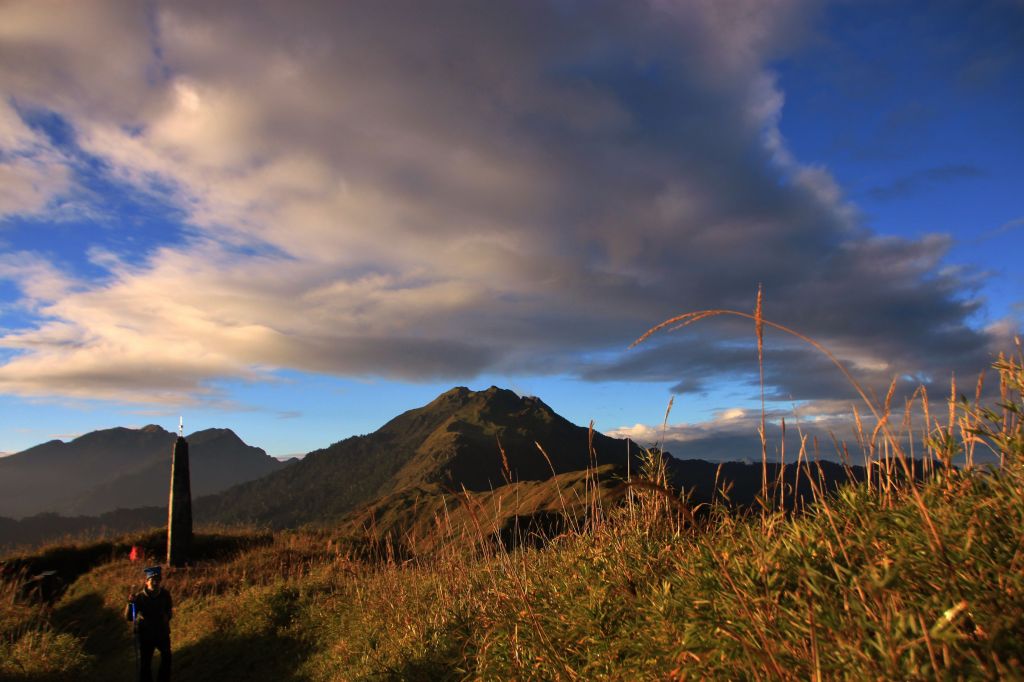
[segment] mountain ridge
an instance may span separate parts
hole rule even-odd
[[[193,451],[193,516],[198,524],[245,524],[275,528],[336,524],[353,530],[369,510],[380,525],[401,534],[408,528],[425,528],[430,519],[415,516],[445,507],[442,499],[460,495],[473,504],[492,504],[518,517],[556,512],[566,498],[586,495],[587,471],[599,468],[602,491],[617,499],[630,462],[634,476],[640,472],[640,448],[628,440],[619,440],[567,421],[538,397],[522,396],[493,385],[481,392],[455,386],[424,405],[402,412],[371,433],[342,439],[261,476],[210,494],[195,478],[201,467],[203,448],[227,440],[270,459],[263,450],[246,445],[229,429],[209,429],[189,436]],[[731,504],[753,505],[761,491],[761,467],[740,462],[715,462],[699,459],[679,460],[665,453],[667,481],[690,495],[692,505],[708,502],[726,486]],[[154,502],[166,509],[167,464],[156,466],[150,491],[133,482],[148,470],[130,472],[76,499],[67,527],[89,532],[104,526],[89,501],[138,487],[138,517],[152,519]],[[808,476],[801,478],[791,464],[780,477],[778,464],[768,463],[768,480],[786,479],[788,502],[809,494]],[[863,469],[823,461],[816,464],[822,488],[851,478],[863,478]],[[52,513],[5,525],[27,538],[38,528],[52,534],[62,520]],[[128,509],[111,518],[119,526],[142,527]],[[172,442],[173,434],[152,428],[149,435],[162,433]],[[409,499],[424,501],[409,508]]]
[[[162,503],[167,494],[171,451],[176,435],[151,423],[139,429],[116,427],[88,432],[69,441],[51,440],[0,459],[0,516],[21,518],[43,513],[57,513],[67,515],[99,515],[119,508],[149,506]],[[231,429],[211,428],[189,434],[193,488],[198,495],[214,493],[236,484],[287,466],[266,454],[265,450],[245,444]]]
[[[502,486],[510,480],[543,480],[555,474],[587,468],[591,441],[601,463],[625,462],[626,443],[575,425],[558,415],[538,397],[520,397],[514,392],[494,386],[479,392],[460,386],[446,391],[424,406],[401,413],[370,434],[350,437],[313,451],[287,469],[195,502],[197,520],[225,523],[257,523],[280,527],[339,518],[363,503],[420,484],[481,491]]]

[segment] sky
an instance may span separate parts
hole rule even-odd
[[[648,329],[674,315],[707,308],[752,312],[760,285],[766,318],[804,333],[830,349],[868,389],[882,396],[895,378],[897,403],[922,383],[934,395],[948,394],[951,375],[970,385],[1020,331],[1024,314],[1024,5],[1018,0],[908,2],[777,0],[605,0],[272,2],[0,1],[0,453],[117,426],[222,427],[277,456],[300,454],[375,428],[457,384],[480,390],[493,384],[540,397],[567,419],[646,444],[663,440],[678,457],[755,458],[761,393],[752,322],[718,317],[629,346]],[[782,419],[846,439],[856,395],[827,359],[792,337],[769,330],[765,337],[764,394],[773,430]]]

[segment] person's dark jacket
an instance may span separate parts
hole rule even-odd
[[[155,640],[169,637],[170,631],[170,621],[173,615],[172,599],[169,592],[161,586],[156,592],[144,589],[134,595],[125,610],[125,618],[131,620],[131,604],[135,603],[135,631],[141,637]]]

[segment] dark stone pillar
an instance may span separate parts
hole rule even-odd
[[[183,566],[188,559],[192,537],[192,518],[188,445],[184,437],[178,436],[173,449],[171,468],[171,480],[168,517],[167,562],[169,566]]]

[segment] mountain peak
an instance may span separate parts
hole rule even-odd
[[[140,429],[142,432],[149,433],[166,433],[166,430],[162,427],[158,425],[154,424],[150,424],[145,426]]]
[[[497,400],[506,402],[522,400],[518,394],[511,390],[493,385],[486,389],[479,391],[474,391],[464,386],[456,386],[440,394],[431,404],[466,404],[472,401],[480,401],[485,403]]]
[[[591,464],[590,440],[601,464],[625,465],[626,441],[618,441],[569,423],[537,397],[521,397],[511,390],[494,386],[477,392],[458,385],[437,396],[428,404],[399,414],[374,433],[348,438],[310,454],[283,470],[201,502],[199,508],[208,520],[227,522],[241,521],[283,525],[333,518],[375,498],[419,486],[487,491],[507,481],[542,481],[557,473],[584,470]]]
[[[469,397],[475,393],[465,386],[457,386],[442,393],[430,403],[433,404],[464,404]]]
[[[515,392],[511,390],[493,385],[480,393],[490,399],[494,398],[503,399],[514,399],[517,401],[521,400],[520,396]]]
[[[191,438],[199,436],[207,437],[211,438],[216,437],[227,437],[240,439],[234,431],[229,428],[222,428],[215,427],[193,432],[189,437]]]
[[[586,467],[588,463],[587,430],[570,424],[537,397],[523,397],[511,390],[493,385],[477,392],[464,387],[450,389],[425,406],[405,413],[388,424],[382,431],[388,433],[388,446],[395,452],[407,452],[393,476],[392,484],[397,487],[426,483],[439,483],[484,490],[500,482],[504,474],[499,442],[512,475],[521,480],[539,480],[551,476],[551,466],[562,472]],[[617,461],[616,448],[608,448],[609,439],[599,435],[605,462]],[[551,464],[537,450],[535,441],[550,450]]]
[[[495,422],[506,424],[510,418],[519,419],[531,413],[546,421],[554,416],[549,407],[537,399],[520,397],[517,393],[511,390],[492,385],[487,389],[476,391],[461,386],[453,388],[441,394],[426,406],[409,411],[392,424],[396,425],[400,423],[405,427],[414,424],[417,429],[427,427],[429,431],[450,420],[477,424]]]

